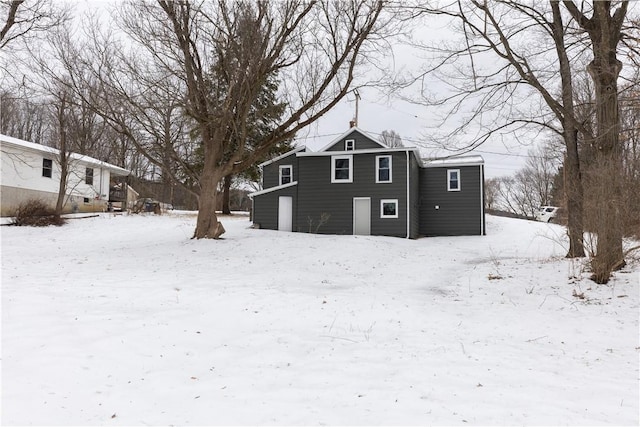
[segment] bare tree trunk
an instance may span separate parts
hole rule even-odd
[[[597,211],[594,216],[597,235],[597,251],[592,263],[593,274],[592,279],[598,283],[607,283],[612,271],[619,269],[625,265],[622,243],[623,231],[623,219],[621,213],[622,203],[622,175],[623,171],[622,152],[619,142],[619,121],[617,80],[622,64],[616,59],[605,64],[601,57],[598,63],[596,59],[587,67],[595,83],[596,95],[596,114],[598,126],[598,133],[596,143],[597,148],[595,165],[596,171],[596,178],[592,184],[597,195],[598,193],[597,206],[592,207]]]
[[[204,157],[204,167],[200,180],[199,209],[196,226],[193,237],[198,239],[207,238],[218,239],[226,231],[218,219],[216,213],[217,198],[218,196],[217,190],[218,184],[224,176],[222,170],[216,166],[222,155],[222,150],[213,143],[221,130],[217,128],[217,132],[211,132],[210,126],[203,126],[203,131],[202,136],[205,149]]]
[[[583,203],[584,199],[583,186],[578,149],[578,135],[573,95],[573,86],[570,62],[568,58],[565,43],[564,26],[558,1],[550,1],[554,21],[552,27],[556,50],[559,60],[559,64],[562,87],[562,100],[565,113],[563,117],[563,137],[565,145],[566,153],[563,171],[564,187],[567,202],[568,220],[569,249],[566,257],[572,258],[585,256],[583,236],[584,231],[583,212]]]
[[[201,180],[202,186],[201,194],[198,199],[199,209],[196,226],[193,237],[197,239],[207,238],[218,239],[226,231],[218,220],[216,212],[217,194],[217,183],[220,181],[203,176]]]
[[[60,104],[57,108],[57,118],[59,147],[59,156],[58,160],[61,172],[57,200],[55,210],[55,216],[60,217],[63,211],[66,194],[67,184],[67,179],[69,171],[69,151],[67,145],[67,130],[65,113],[66,115],[66,95],[61,95]]]
[[[590,191],[594,191],[597,196],[595,206],[591,207],[595,212],[595,225],[597,236],[597,252],[591,263],[593,274],[591,278],[597,283],[607,283],[613,271],[625,265],[622,244],[622,217],[621,213],[622,201],[622,148],[619,140],[620,124],[617,80],[623,65],[617,58],[617,48],[622,36],[621,29],[626,16],[629,2],[621,2],[615,5],[610,2],[593,2],[593,13],[590,19],[572,1],[564,0],[564,4],[581,28],[587,32],[591,40],[594,60],[586,67],[595,85],[597,134],[595,141],[596,154],[594,179]]]
[[[564,189],[567,202],[568,223],[567,224],[569,239],[569,248],[566,258],[584,257],[585,255],[583,235],[584,231],[583,208],[584,200],[583,183],[578,153],[577,140],[577,132],[574,128],[571,135],[567,134],[567,129],[565,125],[565,134],[564,138],[566,147],[565,167],[563,169]]]
[[[231,214],[230,205],[230,189],[232,181],[232,175],[231,174],[224,176],[223,190],[222,209],[222,213],[227,215]]]

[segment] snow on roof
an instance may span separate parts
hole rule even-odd
[[[301,145],[283,154],[259,164],[258,167],[263,167],[277,161],[286,157],[290,155],[306,149],[305,145]]]
[[[439,159],[428,159],[424,158],[422,159],[424,167],[431,167],[454,166],[469,166],[480,165],[484,164],[484,160],[482,156],[478,155],[473,155],[471,156],[455,156]]]
[[[51,154],[56,156],[61,153],[58,149],[12,137],[6,135],[0,134],[0,143],[3,145],[7,144],[39,152]],[[99,160],[89,156],[72,153],[71,158],[82,162],[100,167],[106,169],[108,169],[116,175],[130,175],[130,171],[112,164]]]

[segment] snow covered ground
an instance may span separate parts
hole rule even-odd
[[[487,216],[487,236],[406,239],[378,237],[312,235],[249,229],[249,220],[241,215],[222,219],[227,231],[224,241],[189,240],[195,224],[194,215],[177,213],[163,216],[112,216],[71,220],[65,227],[33,228],[2,227],[2,424],[62,425],[365,424],[470,424],[639,425],[639,267],[637,262],[618,272],[607,287],[591,284],[581,263],[564,260],[564,234],[561,226]]]

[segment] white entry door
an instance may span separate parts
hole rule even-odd
[[[353,225],[354,235],[370,235],[371,231],[371,198],[353,198]]]
[[[278,230],[283,231],[292,231],[292,214],[293,202],[291,196],[279,196],[278,219]]]

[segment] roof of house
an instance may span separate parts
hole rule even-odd
[[[10,145],[38,152],[49,154],[56,156],[61,153],[58,149],[12,137],[6,135],[0,134],[0,145]],[[78,161],[91,165],[110,170],[115,175],[120,175],[125,176],[130,174],[130,171],[112,164],[88,156],[75,153],[71,153],[71,158]]]
[[[303,151],[307,148],[303,145],[301,145],[287,152],[269,160],[259,164],[258,167],[263,167],[275,162],[288,156],[292,154],[296,153],[300,151]]]
[[[356,126],[355,126],[348,129],[347,131],[335,138],[328,144],[317,152],[323,152],[327,150],[344,139],[347,136],[356,130],[358,132],[380,146],[380,148],[388,148],[387,146],[373,138],[364,131]]]
[[[444,158],[428,159],[430,158],[421,158],[418,147],[397,147],[391,148],[377,141],[360,128],[356,127],[351,127],[346,132],[335,138],[321,149],[317,151],[312,151],[303,145],[296,147],[288,152],[260,164],[259,166],[263,167],[275,162],[290,155],[294,154],[299,157],[331,156],[347,154],[360,154],[390,152],[412,152],[417,160],[420,167],[428,168],[433,167],[475,166],[483,165],[484,161],[483,157],[479,155],[459,156],[452,156]],[[326,151],[332,147],[354,131],[356,131],[373,141],[379,144],[381,148],[375,148],[361,149],[350,151]]]
[[[473,166],[480,165],[484,164],[484,160],[482,156],[478,155],[473,155],[469,156],[453,156],[445,158],[435,159],[427,159],[423,158],[422,161],[424,167],[437,167],[466,166]]]

